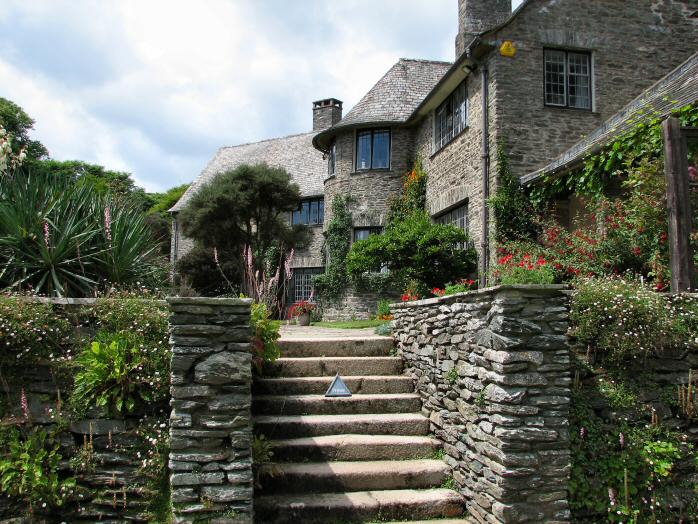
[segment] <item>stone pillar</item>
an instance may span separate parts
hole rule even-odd
[[[249,325],[251,300],[247,299],[171,297],[167,299],[171,311],[170,326],[172,350],[170,436],[171,440],[170,475],[174,521],[178,523],[190,523],[202,521],[222,523],[252,523],[253,478],[251,456],[252,429],[251,418],[251,333]]]
[[[430,418],[432,432],[443,442],[447,461],[453,467],[453,475],[466,499],[470,517],[483,524],[529,522],[564,523],[571,521],[567,497],[570,469],[569,405],[571,398],[571,372],[570,349],[566,335],[569,313],[565,286],[501,286],[453,296],[392,305],[395,316],[394,329],[399,351],[417,382],[417,389],[423,399],[423,413]]]

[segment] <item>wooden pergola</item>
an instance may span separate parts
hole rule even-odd
[[[671,281],[671,291],[677,293],[696,289],[695,269],[693,262],[693,251],[691,243],[692,223],[692,213],[690,195],[688,164],[688,140],[698,140],[698,127],[682,127],[679,118],[672,116],[663,121],[663,128],[665,159],[665,170],[667,185],[668,226],[670,246]]]

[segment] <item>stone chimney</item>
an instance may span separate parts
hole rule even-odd
[[[313,131],[321,131],[332,126],[341,120],[342,116],[342,101],[333,98],[329,98],[313,102]]]
[[[465,50],[465,47],[478,35],[502,23],[508,19],[512,12],[511,5],[511,0],[458,0],[459,16],[459,29],[456,38],[456,58],[460,57]]]

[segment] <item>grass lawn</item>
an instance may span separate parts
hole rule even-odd
[[[342,329],[352,329],[371,328],[380,326],[389,322],[384,320],[354,320],[350,321],[317,322],[313,322],[311,326]]]

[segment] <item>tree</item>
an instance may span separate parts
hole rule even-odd
[[[29,138],[29,132],[34,126],[35,121],[19,106],[10,100],[0,97],[0,126],[13,136],[13,150],[16,155],[22,148],[24,149],[28,159],[39,159],[48,157],[48,151],[40,142]]]
[[[181,211],[180,216],[183,235],[194,240],[202,252],[212,254],[215,247],[220,261],[236,260],[241,265],[244,246],[251,246],[257,270],[269,270],[270,253],[302,246],[307,238],[307,229],[303,226],[290,226],[287,219],[289,213],[298,208],[300,200],[300,190],[284,169],[271,167],[265,164],[239,166],[235,169],[220,174],[199,189],[186,208]],[[181,273],[193,283],[195,279],[191,273],[195,269],[189,258],[201,256],[197,253],[183,257],[178,267]]]
[[[188,188],[190,184],[185,184],[171,188],[163,193],[146,193],[147,200],[152,203],[146,214],[146,222],[153,233],[154,237],[160,242],[160,252],[164,255],[169,255],[171,238],[171,223],[172,219],[169,210],[181,197]]]

